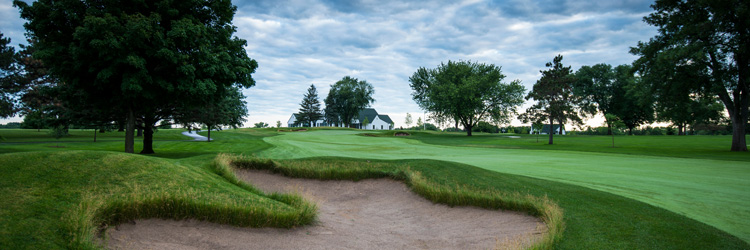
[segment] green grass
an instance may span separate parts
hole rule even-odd
[[[292,177],[323,179],[341,179],[356,180],[385,177],[403,180],[416,192],[430,200],[455,206],[470,205],[494,209],[502,208],[525,212],[543,218],[552,234],[538,247],[544,248],[548,242],[556,242],[552,248],[559,249],[745,249],[750,246],[745,242],[718,229],[655,206],[617,195],[578,186],[540,179],[502,173],[477,168],[469,165],[443,161],[427,160],[370,160],[334,157],[317,157],[303,159],[277,160],[239,159],[234,162],[241,168],[264,169]],[[564,224],[557,221],[561,207]],[[529,205],[529,200],[535,200],[535,205]],[[542,214],[541,210],[552,214]]]
[[[291,177],[332,180],[360,180],[370,178],[390,178],[403,181],[416,193],[434,202],[454,206],[473,206],[496,210],[503,209],[525,212],[533,216],[540,217],[544,222],[548,232],[530,248],[535,249],[550,249],[561,239],[564,228],[563,215],[562,209],[554,202],[550,200],[546,196],[535,196],[512,191],[469,187],[466,182],[462,183],[457,182],[453,183],[437,182],[432,178],[425,178],[421,171],[413,170],[412,166],[425,170],[430,171],[434,165],[447,164],[451,163],[432,161],[402,162],[390,161],[375,161],[340,158],[326,158],[295,160],[281,160],[277,161],[250,157],[233,157],[232,161],[235,166],[246,169],[257,169],[268,170]]]
[[[98,229],[138,218],[166,218],[177,219],[192,218],[239,226],[266,227],[291,227],[310,223],[315,217],[315,206],[294,195],[265,194],[249,186],[231,182],[216,174],[222,163],[219,158],[214,164],[203,167],[192,167],[176,164],[169,160],[121,153],[103,152],[70,151],[66,152],[37,152],[0,154],[0,172],[4,173],[0,181],[0,219],[0,249],[85,249],[97,247],[93,240]]]
[[[289,159],[325,156],[347,157],[367,159],[426,159],[457,162],[499,172],[539,178],[591,188],[620,195],[664,208],[719,228],[750,242],[750,221],[741,219],[750,217],[750,171],[750,164],[744,161],[725,161],[709,159],[701,159],[555,150],[504,149],[489,147],[464,147],[427,144],[418,140],[401,138],[358,136],[356,131],[316,131],[301,133],[289,133],[264,139],[276,147],[261,153],[264,158]]]
[[[732,139],[731,135],[723,136],[713,136],[709,135],[697,136],[615,136],[615,147],[612,148],[612,136],[562,135],[554,135],[554,145],[548,145],[548,135],[539,135],[537,140],[537,135],[519,134],[500,134],[474,133],[472,137],[468,137],[465,133],[445,132],[426,132],[408,131],[413,135],[405,138],[418,140],[427,144],[451,146],[478,147],[513,149],[554,150],[589,152],[636,155],[657,156],[704,159],[750,161],[750,153],[729,152]],[[391,135],[393,131],[382,134],[380,135]]]
[[[275,129],[240,129],[212,133],[213,142],[189,142],[179,135],[180,130],[161,130],[155,134],[156,155],[145,156],[121,154],[123,145],[121,136],[113,135],[112,142],[59,142],[65,148],[53,148],[44,143],[0,143],[1,199],[19,201],[0,204],[0,249],[33,248],[57,248],[69,243],[71,236],[64,233],[78,231],[62,225],[98,225],[89,218],[107,218],[95,214],[117,199],[127,204],[139,204],[125,198],[153,194],[153,201],[142,204],[168,204],[173,207],[185,202],[157,190],[186,188],[208,199],[216,193],[225,195],[241,194],[258,198],[244,205],[280,204],[292,209],[302,201],[260,193],[233,177],[230,164],[233,158],[219,153],[254,155],[274,159],[276,171],[289,175],[320,178],[357,179],[377,177],[404,178],[406,172],[413,172],[432,186],[431,191],[416,191],[435,201],[458,205],[478,202],[450,194],[461,189],[498,196],[493,192],[528,194],[538,198],[547,197],[562,209],[565,228],[554,249],[749,249],[748,240],[743,234],[748,231],[749,184],[746,180],[750,179],[747,161],[741,156],[731,160],[717,160],[717,156],[691,155],[681,151],[718,150],[725,137],[700,137],[698,144],[679,137],[680,146],[661,152],[639,153],[638,149],[616,148],[612,153],[586,144],[600,140],[607,146],[605,137],[568,137],[569,143],[550,146],[535,143],[533,137],[523,136],[520,140],[499,136],[483,135],[468,139],[458,135],[410,133],[416,134],[406,138],[358,136],[361,131],[347,129],[331,130],[312,129],[307,132],[279,132]],[[635,137],[631,143],[641,143],[653,151],[659,151],[658,142],[673,138],[651,137]],[[112,162],[101,160],[110,156],[129,160]],[[5,170],[7,164],[13,164],[24,171]],[[92,234],[78,233],[83,236],[78,242],[87,242]],[[15,137],[6,130],[0,130],[0,137]],[[83,169],[60,171],[53,163],[73,169]],[[214,207],[230,202],[218,198]],[[305,214],[306,210],[298,208],[296,215]],[[167,218],[176,215],[153,213]],[[117,205],[139,210],[138,206]],[[191,217],[184,213],[176,218]],[[17,141],[24,141],[23,136],[17,136]],[[75,185],[67,184],[60,175]],[[96,229],[81,227],[86,232]],[[65,154],[81,154],[76,158]]]

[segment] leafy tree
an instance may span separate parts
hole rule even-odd
[[[523,103],[523,94],[525,90],[518,79],[507,84],[501,82],[505,77],[501,72],[501,68],[492,64],[486,64],[467,61],[454,62],[449,60],[447,64],[442,63],[436,69],[428,69],[420,67],[409,79],[413,98],[421,108],[439,116],[451,117],[456,123],[460,122],[467,132],[467,136],[471,136],[472,128],[480,121],[507,122],[516,111],[517,107]]]
[[[614,102],[615,97],[614,78],[615,78],[614,71],[611,65],[605,64],[598,64],[591,66],[582,66],[575,74],[576,80],[574,90],[574,94],[584,97],[583,102],[590,102],[590,105],[584,105],[594,107],[596,109],[584,110],[594,116],[597,112],[597,111],[603,114],[611,113],[612,109],[618,103]],[[608,135],[612,134],[611,128],[608,127]]]
[[[366,128],[367,125],[370,124],[369,118],[365,117],[364,121],[362,121],[362,128]]]
[[[417,130],[421,129],[422,128],[424,123],[422,121],[421,117],[418,117],[417,123],[416,124]]]
[[[16,73],[15,60],[16,56],[15,47],[9,46],[11,42],[9,38],[4,38],[2,33],[0,33],[0,118],[5,118],[13,116],[15,112],[13,95],[15,94],[14,81],[13,77]]]
[[[645,23],[658,27],[658,34],[647,42],[640,42],[630,52],[641,57],[635,63],[639,72],[654,86],[653,91],[658,94],[665,93],[675,89],[682,89],[689,94],[701,93],[705,96],[718,96],[732,120],[733,134],[731,151],[747,151],[745,131],[748,120],[748,111],[750,103],[750,42],[750,24],[747,20],[750,15],[750,1],[737,0],[715,1],[687,1],[657,0],[652,6],[655,12],[644,18]],[[679,81],[673,77],[687,74],[701,81]]]
[[[263,122],[259,122],[254,124],[254,128],[265,128],[269,126],[269,124]]]
[[[280,128],[282,124],[281,121],[277,121],[276,124],[276,128]]]
[[[60,98],[70,110],[88,110],[92,113],[108,114],[113,110],[126,120],[125,152],[133,152],[135,123],[137,119],[143,125],[144,134],[142,154],[153,153],[153,131],[158,121],[169,118],[184,107],[199,107],[219,101],[231,91],[231,87],[250,87],[255,84],[251,76],[258,64],[249,58],[244,49],[245,41],[231,35],[237,30],[231,23],[236,7],[229,1],[211,1],[189,0],[175,2],[169,0],[143,1],[66,1],[38,0],[31,5],[19,0],[13,4],[21,9],[21,17],[29,21],[25,26],[30,37],[36,40],[34,56],[41,60],[52,75],[66,84],[60,86]]]
[[[405,121],[405,125],[406,123],[407,127],[411,127],[410,126],[413,122],[413,121],[412,117],[410,113],[407,113],[406,116]]]
[[[221,130],[221,126],[229,126],[235,128],[240,127],[246,121],[244,118],[247,114],[247,108],[244,96],[239,88],[233,88],[223,99],[218,102],[211,103],[200,108],[188,106],[183,109],[179,110],[179,113],[175,115],[175,120],[190,129],[201,127],[194,124],[204,125],[207,129],[208,142],[211,142],[211,130]]]
[[[615,79],[612,86],[613,90],[613,96],[612,100],[613,104],[610,106],[609,113],[615,115],[628,128],[630,136],[635,127],[648,123],[653,122],[655,118],[654,102],[652,93],[649,88],[643,86],[645,82],[639,77],[635,76],[632,66],[628,65],[620,65],[614,68]],[[611,130],[608,126],[610,132]]]
[[[50,128],[49,134],[56,139],[57,143],[56,147],[60,148],[59,143],[59,139],[67,135],[68,135],[68,129],[62,126],[54,126]]]
[[[499,131],[499,128],[496,126],[491,124],[491,123],[484,121],[479,121],[476,126],[473,128],[474,132],[496,133],[500,132]]]
[[[536,137],[536,141],[538,144],[539,140],[539,135],[543,127],[543,123],[540,121],[533,121],[532,124],[532,130],[535,131]]]
[[[320,100],[319,102],[317,91],[314,85],[311,84],[301,103],[298,116],[299,120],[297,121],[299,124],[303,124],[303,126],[313,126],[310,124],[313,124],[322,117],[320,106]]]
[[[580,106],[586,105],[586,100],[582,97],[573,94],[573,83],[576,81],[572,74],[570,66],[564,67],[561,62],[563,58],[562,55],[558,55],[550,62],[545,65],[551,69],[540,71],[542,76],[533,87],[533,90],[526,95],[526,100],[533,99],[538,102],[528,108],[526,112],[518,117],[525,123],[532,122],[542,122],[548,119],[550,128],[554,128],[554,121],[558,121],[561,126],[568,120],[572,120],[575,124],[582,124],[582,120],[578,112],[584,111],[587,109],[579,109]],[[549,132],[549,144],[553,144],[553,131]]]
[[[608,129],[614,128],[617,129],[624,126],[625,124],[616,116],[612,114],[605,114],[605,122],[607,123]],[[612,136],[612,147],[615,148],[614,135],[611,131],[611,130],[607,133]]]
[[[337,121],[349,127],[353,119],[357,117],[361,109],[365,108],[375,101],[372,97],[374,90],[372,85],[363,80],[361,81],[356,78],[346,76],[334,84],[333,84],[325,100],[326,108],[326,114],[336,118]]]

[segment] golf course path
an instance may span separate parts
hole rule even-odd
[[[446,146],[427,144],[417,140],[393,137],[372,137],[356,135],[361,131],[333,130],[288,133],[263,139],[276,147],[262,152],[261,157],[276,159],[287,159],[326,156],[389,160],[406,159],[430,159],[457,162],[499,172],[534,177],[591,188],[624,196],[666,209],[711,225],[750,242],[750,220],[737,218],[750,218],[750,166],[747,162],[599,153],[553,150],[503,149],[493,148]]]
[[[267,192],[297,192],[319,205],[318,221],[314,225],[291,229],[255,228],[242,228],[197,221],[179,221],[154,219],[137,221],[133,224],[123,224],[107,231],[108,247],[112,249],[492,249],[514,248],[527,244],[544,230],[542,222],[537,218],[520,213],[508,211],[496,211],[470,207],[451,207],[433,203],[415,194],[404,183],[388,179],[373,179],[358,181],[325,181],[287,178],[261,171],[238,170],[238,177]]]
[[[195,141],[208,141],[208,138],[204,136],[198,134],[199,131],[186,131],[181,133],[186,136],[188,136],[194,138]]]

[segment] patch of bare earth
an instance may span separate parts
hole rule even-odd
[[[319,221],[312,225],[291,229],[257,228],[242,228],[192,220],[180,221],[152,219],[123,224],[107,231],[108,247],[112,249],[468,249],[515,248],[520,247],[539,237],[544,231],[542,222],[537,218],[516,212],[488,210],[470,207],[451,207],[433,203],[415,194],[403,183],[387,179],[363,180],[358,182],[346,181],[326,181],[288,178],[261,171],[251,171],[241,170],[236,173],[240,178],[263,190],[285,192],[296,191],[319,205]]]

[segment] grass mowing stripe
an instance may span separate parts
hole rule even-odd
[[[262,152],[261,156],[277,159],[286,159],[325,156],[349,157],[371,159],[431,159],[464,163],[499,172],[535,177],[579,185],[613,193],[662,207],[719,228],[750,242],[750,221],[741,219],[750,217],[750,195],[745,191],[750,189],[750,166],[746,162],[666,157],[642,156],[566,151],[507,149],[447,146],[426,144],[416,140],[397,138],[383,138],[358,136],[359,131],[322,130],[307,132],[289,133],[264,139],[277,147]]]

